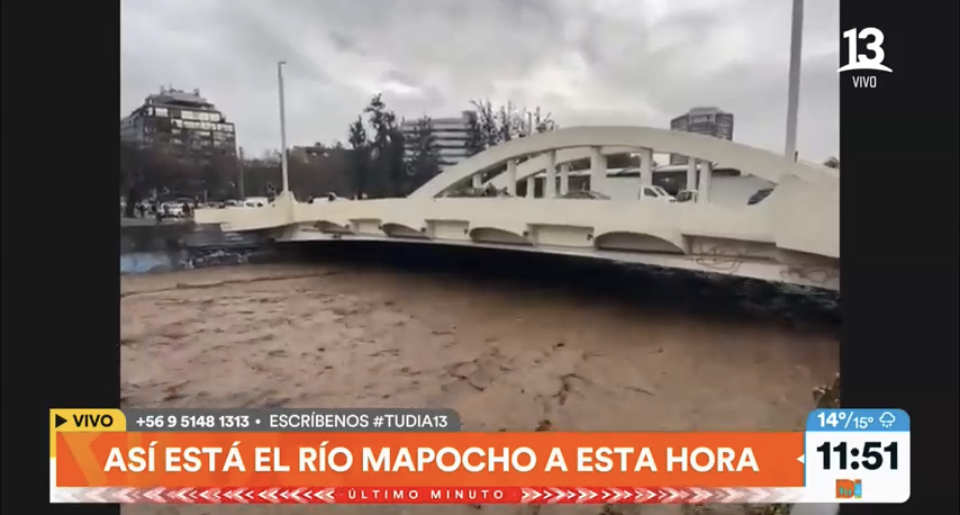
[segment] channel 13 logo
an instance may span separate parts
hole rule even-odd
[[[835,494],[837,499],[860,499],[862,496],[862,489],[861,480],[856,480],[838,479],[836,482],[836,490]]]
[[[884,64],[885,56],[883,47],[884,35],[882,31],[874,27],[860,29],[854,28],[843,32],[843,38],[847,40],[848,49],[847,54],[847,63],[837,71],[842,72],[858,71],[863,72],[883,72],[892,73],[892,69]],[[852,80],[853,88],[877,88],[878,80],[876,73],[853,75]]]

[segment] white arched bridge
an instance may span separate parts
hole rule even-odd
[[[491,247],[579,256],[725,274],[839,290],[839,175],[837,170],[813,164],[795,162],[767,151],[719,139],[687,133],[640,127],[573,127],[505,142],[449,167],[406,198],[370,200],[343,200],[302,203],[285,191],[271,205],[261,208],[198,209],[196,222],[220,224],[226,231],[268,231],[277,242],[343,240],[417,242],[425,244]],[[689,156],[685,168],[687,189],[696,191],[691,202],[674,202],[634,195],[631,200],[569,198],[571,179],[570,162],[589,160],[589,182],[595,186],[609,180],[607,155],[628,152],[641,156],[637,172],[641,192],[652,180],[655,170],[653,152]],[[738,170],[744,178],[758,178],[775,187],[768,197],[754,205],[712,202],[714,176],[721,168]],[[465,187],[477,188],[490,185],[511,194],[493,197],[459,198],[446,196]],[[526,197],[515,196],[520,183],[525,183]],[[539,195],[534,198],[535,181],[540,181]]]

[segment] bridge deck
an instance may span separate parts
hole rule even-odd
[[[270,231],[277,241],[375,240],[480,246],[571,255],[737,275],[834,289],[838,288],[838,257],[817,251],[818,245],[790,249],[791,227],[777,224],[776,203],[734,208],[712,204],[620,202],[546,199],[533,201],[505,198],[431,199],[394,199],[359,201],[340,201],[303,204],[282,197],[275,205],[259,209],[235,208],[197,211],[198,223],[220,223],[226,231]]]

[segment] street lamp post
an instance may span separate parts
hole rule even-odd
[[[791,42],[788,87],[788,105],[785,149],[784,153],[786,158],[792,161],[796,160],[797,131],[801,65],[802,55],[803,17],[804,0],[793,0],[791,24]]]
[[[286,63],[285,61],[278,61],[277,67],[279,94],[280,125],[281,147],[282,186],[282,192],[289,192],[289,177],[286,133],[285,110],[283,68]]]

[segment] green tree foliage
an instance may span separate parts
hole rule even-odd
[[[412,141],[407,142],[411,151],[406,163],[408,179],[403,189],[405,194],[413,191],[439,173],[441,168],[439,150],[433,128],[432,120],[425,116],[417,121],[412,136]]]
[[[238,181],[239,168],[237,159],[231,155],[213,155],[205,156],[179,155],[161,147],[141,147],[129,142],[121,141],[120,150],[120,189],[128,198],[128,206],[155,196],[170,196],[219,199],[234,196]]]
[[[288,166],[290,187],[295,197],[302,202],[321,197],[331,192],[344,197],[352,195],[355,191],[355,185],[351,180],[352,150],[331,148],[306,155],[291,153]],[[245,192],[251,196],[270,196],[277,193],[277,185],[282,184],[281,164],[276,160],[267,156],[243,161]]]
[[[367,116],[368,123],[373,132],[373,137],[371,142],[370,165],[372,172],[372,185],[375,196],[384,197],[397,196],[402,193],[402,186],[406,172],[405,168],[403,135],[399,127],[395,113],[387,108],[381,94],[376,94],[370,101],[364,112]]]
[[[465,145],[468,151],[468,156],[474,155],[487,148],[487,142],[485,136],[486,133],[481,126],[480,118],[476,110],[467,111],[467,124],[468,138]]]
[[[381,94],[373,96],[360,115],[350,126],[348,134],[348,142],[353,152],[351,174],[354,178],[355,190],[357,198],[398,196],[402,194],[407,174],[404,156],[404,138],[399,126],[395,113],[387,108]]]
[[[468,129],[470,133],[468,139],[472,154],[480,152],[498,144],[535,134],[553,130],[559,127],[552,119],[550,114],[537,107],[532,110],[526,109],[520,109],[510,102],[504,105],[496,106],[489,100],[475,100],[471,102],[476,121],[468,122]],[[482,180],[487,181],[505,170],[505,166],[485,173]]]
[[[468,123],[468,127],[471,133],[470,140],[479,152],[498,144],[515,139],[556,129],[557,125],[552,119],[550,114],[537,107],[532,110],[526,109],[520,109],[510,102],[500,106],[494,106],[490,100],[475,100],[470,103],[474,107],[475,121]]]
[[[352,150],[350,169],[353,180],[355,194],[357,198],[362,198],[366,193],[367,156],[370,148],[366,130],[364,126],[362,116],[358,116],[356,120],[349,125],[348,143]]]

